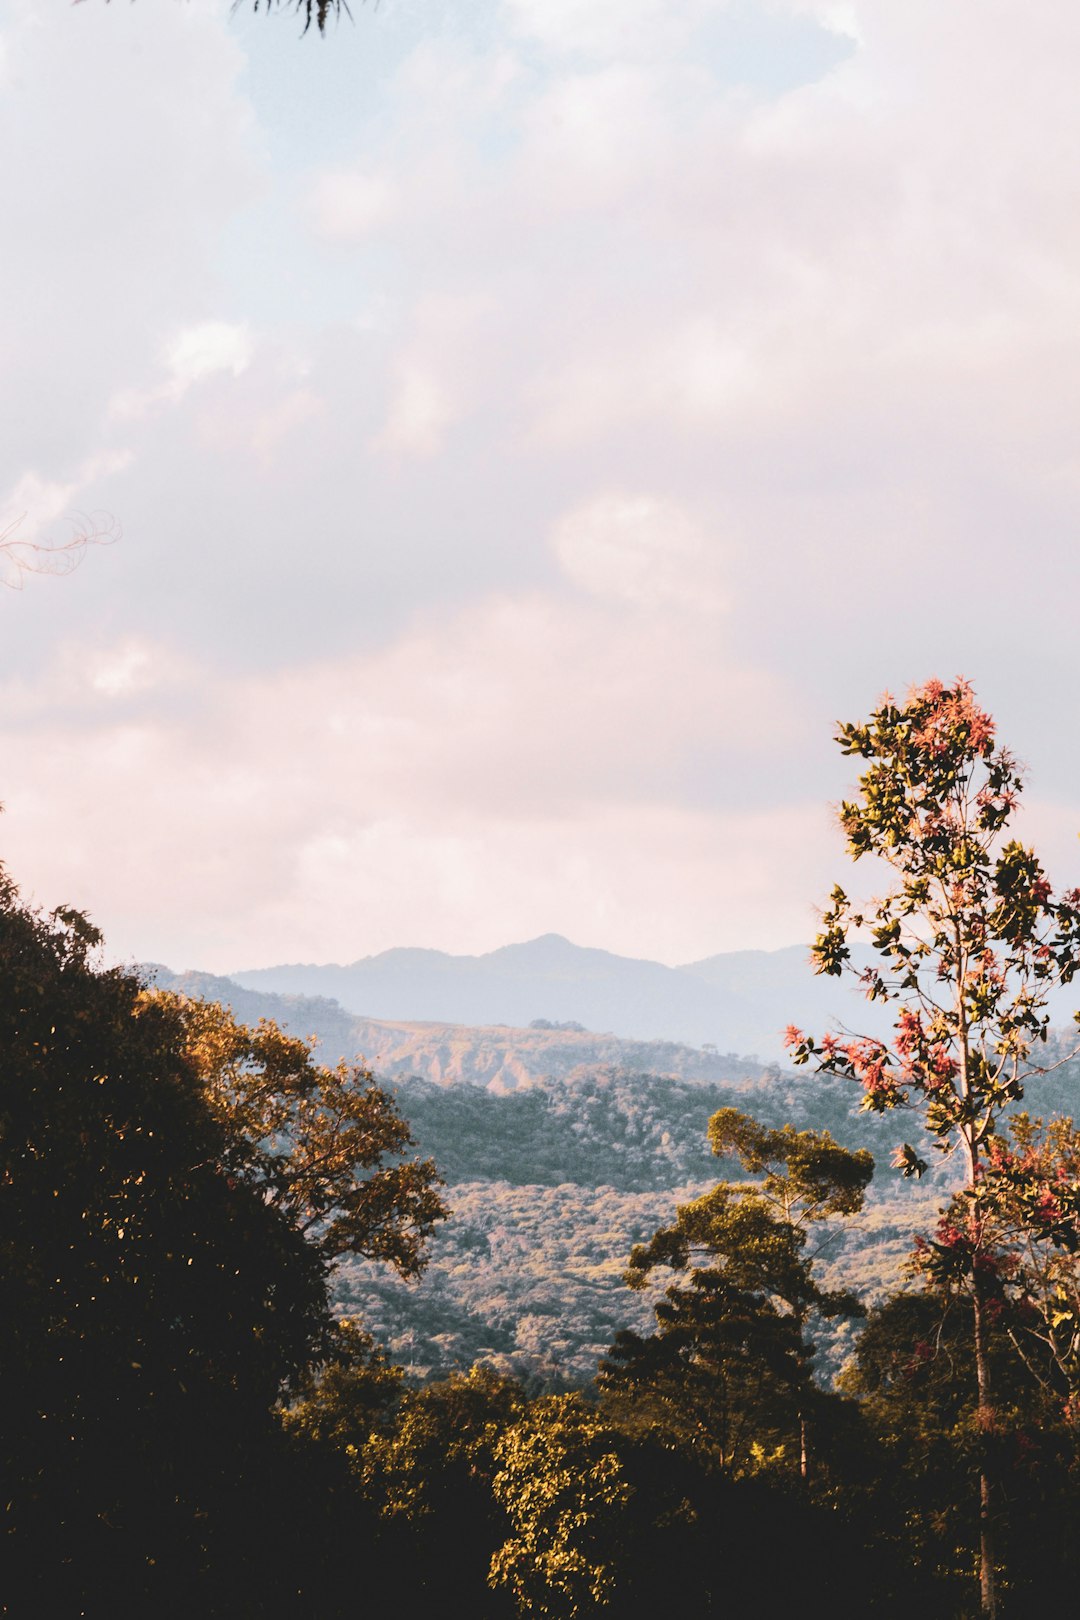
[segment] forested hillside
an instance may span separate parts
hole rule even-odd
[[[159,967],[156,982],[225,1002],[244,1020],[271,1017],[297,1034],[315,1035],[325,1061],[364,1055],[389,1083],[424,1155],[432,1156],[445,1180],[450,1218],[431,1239],[429,1266],[421,1279],[407,1284],[367,1261],[345,1261],[334,1284],[338,1308],[356,1314],[412,1376],[426,1382],[480,1362],[547,1389],[584,1386],[619,1327],[643,1327],[652,1303],[624,1286],[629,1249],[670,1217],[678,1200],[702,1192],[718,1175],[705,1130],[720,1107],[744,1107],[766,1124],[828,1130],[839,1143],[872,1151],[878,1168],[865,1211],[823,1238],[821,1265],[831,1287],[854,1288],[870,1303],[898,1285],[911,1245],[960,1176],[955,1160],[934,1162],[918,1187],[908,1186],[888,1162],[912,1127],[902,1113],[867,1113],[849,1083],[672,1042],[641,1042],[566,1028],[492,1028],[384,1022],[353,1017],[331,1000],[257,992],[212,975],[174,975]],[[1072,1060],[1030,1084],[1025,1105],[1044,1114],[1080,1110],[1080,1062]],[[827,1378],[837,1374],[853,1340],[849,1323],[823,1327],[819,1366]],[[1064,1037],[1048,1049],[1051,1059],[1070,1050]]]

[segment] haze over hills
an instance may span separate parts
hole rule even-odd
[[[232,973],[231,980],[248,990],[333,999],[349,1012],[380,1020],[430,1021],[471,1026],[507,1024],[521,1029],[540,1019],[555,1023],[577,1022],[589,1030],[642,1040],[673,1040],[775,1061],[784,1058],[782,1031],[790,1022],[819,1031],[839,1021],[868,1032],[883,1024],[880,1014],[847,984],[813,975],[806,947],[727,953],[677,967],[580,946],[554,933],[477,956],[460,956],[433,950],[398,948],[345,965],[291,964]]]
[[[227,978],[195,972],[178,974],[160,965],[148,965],[144,971],[159,987],[227,1005],[238,1019],[249,1024],[268,1017],[296,1036],[317,1038],[320,1062],[364,1061],[385,1081],[417,1076],[440,1086],[475,1085],[500,1093],[516,1091],[542,1081],[572,1080],[586,1071],[609,1069],[673,1077],[695,1084],[723,1083],[743,1085],[761,1078],[762,1062],[667,1040],[638,1040],[561,1025],[520,1029],[506,1025],[472,1027],[433,1021],[381,1020],[349,1014],[333,999],[248,989]]]

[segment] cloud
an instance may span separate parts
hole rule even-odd
[[[319,175],[312,190],[311,208],[316,230],[329,241],[354,242],[388,226],[394,219],[394,191],[387,176],[354,170]]]
[[[594,942],[686,959],[730,943],[787,943],[835,870],[824,808],[849,779],[828,740],[834,719],[931,672],[970,672],[1065,826],[1080,797],[1078,768],[1059,726],[1080,698],[1073,654],[1080,488],[1076,454],[1080,232],[1073,200],[1080,121],[1072,78],[1080,20],[1063,6],[884,0],[727,7],[704,0],[519,0],[405,22],[405,8],[365,8],[329,66],[280,27],[244,30],[223,5],[50,8],[9,0],[1,16],[0,140],[29,157],[0,174],[9,431],[0,450],[2,508],[47,532],[79,507],[115,512],[126,537],[71,578],[0,596],[4,849],[43,897],[87,900],[129,951],[222,967],[277,955],[344,956],[405,940],[464,948],[551,927]],[[732,44],[736,22],[759,55],[819,24],[854,43],[815,72],[749,75]]]
[[[446,428],[453,421],[454,411],[449,394],[433,370],[421,363],[404,360],[399,367],[384,426],[373,441],[374,448],[400,454],[424,456],[432,455],[442,447]]]
[[[571,580],[590,593],[658,611],[674,609],[714,613],[726,605],[721,576],[719,549],[696,521],[677,503],[640,495],[615,494],[598,496],[563,517],[556,526],[552,543],[561,565]]]
[[[251,362],[253,346],[251,334],[245,325],[220,321],[205,321],[180,331],[166,347],[166,363],[176,386],[182,389],[218,372],[227,372],[238,378]]]
[[[590,782],[586,770],[568,798],[564,763],[580,764],[582,748],[613,749],[602,695],[576,693],[589,718],[573,726],[568,691],[559,708],[565,734],[531,729],[544,704],[522,716],[526,748],[518,724],[493,701],[471,728],[443,729],[446,709],[422,677],[392,705],[385,701],[387,672],[359,667],[343,691],[340,671],[291,694],[279,685],[258,695],[267,723],[253,722],[249,704],[210,704],[200,725],[127,710],[125,686],[135,661],[116,660],[109,692],[118,713],[64,729],[23,733],[6,776],[5,855],[17,877],[50,904],[76,895],[105,924],[112,950],[220,969],[299,956],[350,957],[407,940],[465,950],[559,927],[582,939],[669,958],[706,953],[720,940],[766,944],[770,926],[794,927],[806,911],[804,889],[782,885],[804,867],[808,840],[824,843],[821,809],[737,811],[687,807],[661,785],[658,760],[645,781],[613,793],[610,755]],[[757,932],[732,923],[754,898],[769,898]],[[641,717],[644,747],[674,752],[655,732],[659,704]],[[471,680],[448,705],[455,721],[477,701]],[[627,779],[642,776],[641,758],[623,759]],[[147,940],[147,909],[162,920]],[[544,697],[552,696],[540,670],[532,672]]]
[[[524,37],[538,42],[556,56],[579,55],[603,59],[613,57],[655,60],[657,55],[676,54],[684,47],[698,22],[728,9],[727,0],[699,0],[672,6],[661,0],[538,0],[507,0],[507,10],[513,26]]]

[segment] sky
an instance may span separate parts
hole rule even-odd
[[[0,859],[34,902],[85,907],[118,957],[221,972],[285,961],[346,961],[400,944],[474,953],[544,933],[670,963],[805,940],[833,880],[852,881],[831,810],[854,776],[832,740],[834,724],[929,676],[967,675],[1030,771],[1025,827],[1063,883],[1080,878],[1079,621],[1080,615],[1080,10],[1049,0],[382,0],[319,38],[286,13],[256,14],[222,0],[0,0],[0,530],[55,544],[89,521],[121,533],[65,577],[6,575],[0,603]]]

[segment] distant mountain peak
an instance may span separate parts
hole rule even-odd
[[[670,1040],[781,1061],[785,1057],[782,1031],[791,1023],[820,1035],[841,1026],[884,1037],[890,1028],[889,1009],[870,1004],[850,981],[814,975],[806,945],[720,954],[679,968],[576,944],[559,933],[551,932],[480,955],[456,955],[424,948],[397,948],[346,966],[282,966],[231,975],[246,990],[337,1000],[348,1014],[375,1020],[423,1021],[476,1027],[502,1025],[523,1029],[540,1019],[553,1026],[573,1024],[638,1040]],[[1071,997],[1060,993],[1050,1003],[1051,1020],[1065,1026],[1074,1010]],[[855,961],[867,946],[853,946]]]

